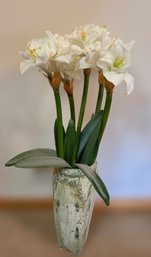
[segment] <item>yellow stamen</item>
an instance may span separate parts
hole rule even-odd
[[[81,33],[81,37],[83,41],[86,39],[86,34],[83,30]]]
[[[27,52],[28,55],[33,59],[34,59],[38,56],[36,52],[37,49],[29,49]]]
[[[121,68],[122,65],[124,64],[125,58],[119,58],[115,60],[113,64],[114,67],[118,69]]]

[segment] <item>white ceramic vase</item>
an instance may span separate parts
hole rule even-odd
[[[95,191],[89,180],[87,178],[82,172],[81,170],[77,169],[70,169],[67,168],[63,169],[55,169],[53,176],[53,206],[55,223],[58,242],[60,247],[67,250],[71,252],[75,255],[79,255],[82,250],[87,238],[94,205],[94,197]],[[95,164],[90,167],[96,172],[96,166]]]

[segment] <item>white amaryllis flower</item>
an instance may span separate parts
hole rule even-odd
[[[64,36],[60,36],[56,34],[55,36],[57,48],[57,52],[55,56],[53,58],[49,58],[49,65],[50,69],[52,72],[59,71],[65,79],[71,80],[74,79],[80,79],[82,74],[82,70],[76,70],[76,65],[80,58],[81,52],[81,50],[76,45],[72,45],[69,39],[69,35]],[[48,38],[50,32],[47,32]]]
[[[130,65],[130,52],[133,45],[134,41],[131,42],[127,44],[124,44],[122,40],[118,38],[113,38],[110,42],[110,43],[106,45],[102,51],[103,55],[100,59],[97,60],[97,67],[102,70],[104,75],[106,79],[113,83],[116,87],[124,81],[126,85],[127,89],[127,94],[129,94],[133,91],[134,85],[134,80],[133,76],[128,73],[127,70]]]
[[[76,67],[77,71],[79,69],[93,68],[95,67],[96,59],[98,59],[100,55],[100,51],[104,42],[108,41],[110,38],[110,34],[107,30],[106,28],[97,26],[93,24],[87,24],[89,25],[77,27],[69,37],[70,43],[71,41],[72,46],[76,46],[79,50],[79,55],[80,53],[81,57],[77,63]]]
[[[76,78],[80,78],[82,73],[80,70],[76,72],[75,68],[76,64],[80,57],[81,51],[76,45],[71,45],[71,44],[68,39],[68,35],[64,37],[57,34],[55,34],[55,35],[48,31],[46,31],[47,37],[48,38],[40,39],[34,39],[27,44],[27,50],[23,52],[20,52],[23,57],[24,57],[24,61],[20,64],[20,69],[21,73],[24,73],[28,68],[36,66],[41,70],[47,75],[56,71],[62,73],[63,76],[68,79]]]
[[[56,46],[56,51],[55,55],[51,56],[49,56],[50,67],[51,65],[51,61],[56,63],[56,67],[57,65],[57,61],[59,65],[59,63],[69,63],[70,61],[70,54],[69,56],[70,45],[68,41],[67,39],[66,41],[66,38],[57,34],[53,35],[50,31],[46,31],[46,33],[51,43],[52,39],[52,37],[54,38],[55,48]]]
[[[97,42],[103,42],[108,40],[110,34],[105,27],[95,26],[97,25],[91,24],[87,24],[89,25],[81,26],[77,27],[69,36],[70,42],[71,40],[72,45],[77,45],[82,51],[82,53],[86,53],[90,51],[92,49],[94,49],[94,43]]]
[[[20,52],[20,54],[26,59],[20,63],[20,69],[21,73],[23,73],[29,68],[35,66],[42,67],[43,70],[47,69],[47,61],[51,58],[56,55],[57,49],[56,43],[55,42],[55,38],[52,36],[51,40],[48,38],[34,39],[27,44],[27,50],[23,52]]]
[[[118,38],[111,38],[110,33],[105,27],[97,26],[93,24],[89,24],[85,26],[80,26],[75,29],[71,34],[63,36],[56,34],[55,35],[48,31],[46,33],[47,37],[39,39],[34,39],[30,41],[27,45],[27,50],[21,53],[24,59],[20,66],[21,73],[25,72],[30,67],[36,66],[42,70],[47,76],[51,74],[49,73],[60,72],[63,78],[71,80],[75,78],[81,78],[84,69],[90,68],[96,70],[102,70],[104,75],[106,79],[110,81],[116,86],[120,84],[123,80],[126,83],[128,95],[133,89],[134,79],[127,71],[130,64],[130,53],[133,42],[128,44],[124,44],[122,40]]]

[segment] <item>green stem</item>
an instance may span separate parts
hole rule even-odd
[[[58,127],[58,145],[59,157],[63,158],[64,156],[63,138],[63,129],[62,114],[61,100],[60,97],[59,88],[58,90],[54,90],[55,101],[56,103],[57,119],[58,123],[57,121]]]
[[[110,92],[106,92],[106,98],[105,105],[103,113],[102,123],[98,138],[98,143],[100,144],[105,128],[107,123],[110,111],[112,100],[112,94],[114,93]]]
[[[68,95],[69,102],[70,108],[70,114],[71,118],[74,122],[75,124],[75,110],[74,97],[70,95]]]
[[[97,101],[95,113],[97,113],[101,108],[103,96],[104,90],[104,88],[102,84],[99,84],[99,89]]]
[[[89,74],[84,74],[84,85],[82,98],[80,110],[78,122],[77,129],[78,135],[81,131],[83,120],[85,109],[87,97],[88,92],[89,80]]]
[[[77,130],[76,138],[75,142],[75,146],[73,154],[71,163],[72,163],[73,166],[74,164],[76,159],[78,148],[78,147],[80,136],[82,126],[84,115],[86,104],[87,96],[88,92],[89,80],[90,74],[84,74],[84,83],[82,99],[80,109],[78,121]]]
[[[100,143],[105,129],[109,115],[110,110],[112,101],[112,92],[108,93],[107,91],[106,93],[106,98],[105,105],[103,113],[102,122],[98,137],[97,143],[93,153],[92,159],[92,163],[94,163],[96,159]]]

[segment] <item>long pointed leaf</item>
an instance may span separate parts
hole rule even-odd
[[[104,184],[103,182],[96,172],[92,171],[92,170],[88,165],[82,164],[76,164],[77,167],[80,168],[80,169],[90,181],[97,192],[101,197],[104,201],[107,206],[109,205],[110,197],[105,185]]]
[[[102,113],[104,112],[99,113],[101,114],[99,121],[99,123],[95,126],[93,131],[90,136],[84,149],[81,155],[80,163],[87,164],[87,165],[91,165],[93,164],[95,160],[97,155],[97,151],[96,150],[98,138],[101,125],[102,119]],[[95,152],[95,156],[94,154]],[[97,149],[98,151],[98,148]]]
[[[71,167],[66,161],[61,158],[57,157],[45,156],[42,156],[38,157],[34,157],[23,159],[15,163],[15,167],[24,168],[48,168],[50,167],[55,168],[53,167],[62,168],[66,167],[70,168]]]
[[[64,144],[65,160],[66,158],[67,162],[70,162],[72,154],[72,150],[74,146],[76,134],[75,128],[75,124],[74,121],[70,119],[67,129],[65,136]]]
[[[32,149],[21,153],[14,157],[5,164],[5,166],[11,166],[15,165],[15,163],[25,158],[35,157],[38,156],[36,157],[45,156],[56,156],[56,151],[52,149],[46,148],[41,148],[37,149]]]
[[[58,119],[56,119],[54,125],[54,133],[55,143],[57,156],[59,156],[59,149],[58,134]],[[63,125],[62,124],[63,134],[63,142],[64,140],[65,134],[65,130]]]
[[[79,160],[82,153],[87,143],[90,136],[93,132],[96,127],[100,124],[102,119],[103,111],[99,111],[97,114],[92,116],[92,117],[85,127],[81,133],[79,145],[78,151],[78,155],[77,159]]]
[[[81,155],[80,163],[86,164],[90,166],[91,165],[94,163],[94,152],[96,152],[95,149],[97,145],[98,136],[99,132],[99,128],[101,127],[99,127],[95,129],[91,135],[83,152]]]

